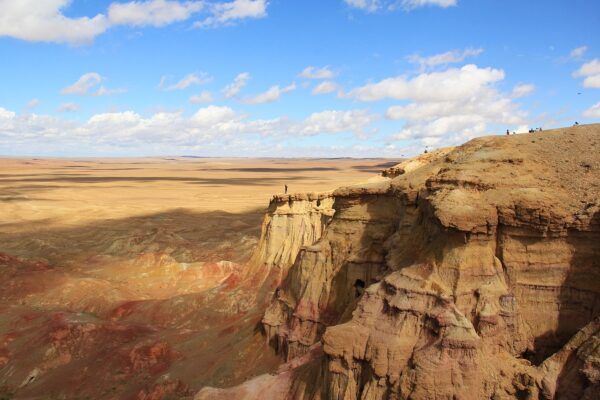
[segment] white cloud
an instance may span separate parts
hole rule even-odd
[[[596,75],[600,74],[600,61],[599,59],[595,59],[590,62],[583,64],[579,70],[575,72],[575,76],[589,76]]]
[[[59,118],[31,113],[19,114],[0,107],[0,146],[4,146],[10,148],[22,146],[28,151],[36,145],[40,145],[44,147],[50,147],[54,145],[54,141],[61,142],[59,146],[64,144],[64,140],[69,140],[69,135],[73,135],[76,125],[68,121]]]
[[[95,72],[83,74],[78,80],[78,81],[71,85],[62,89],[61,94],[64,95],[97,96],[106,96],[116,94],[125,93],[127,90],[123,88],[108,89],[103,86],[98,87],[104,79],[101,75]],[[97,87],[99,88],[94,91],[92,90]]]
[[[366,110],[336,111],[330,110],[313,113],[300,124],[294,127],[292,131],[301,135],[310,136],[326,133],[334,133],[351,132],[359,135],[363,135],[366,128],[376,119]]]
[[[279,85],[272,86],[265,92],[257,95],[244,98],[242,101],[247,104],[260,104],[271,103],[279,100],[282,94],[290,92],[296,90],[296,85],[293,83],[281,89]]]
[[[57,109],[58,112],[76,112],[80,110],[80,108],[79,104],[75,103],[64,103],[60,105],[59,106]]]
[[[404,77],[391,78],[352,91],[351,95],[356,98],[369,101],[390,98],[401,100],[410,100],[408,104],[389,107],[386,113],[388,119],[404,121],[404,126],[393,138],[398,140],[409,139],[419,139],[422,145],[449,144],[457,144],[478,135],[484,134],[491,124],[499,124],[513,126],[522,124],[526,114],[519,109],[510,96],[503,94],[495,87],[496,83],[504,78],[504,71],[488,68],[480,68],[474,65],[469,65],[459,69],[453,68],[440,72],[421,74],[411,79]],[[522,95],[533,88],[523,85],[514,92]]]
[[[582,46],[574,49],[570,52],[570,58],[575,59],[581,59],[586,52],[587,52],[588,48],[587,46]]]
[[[528,133],[530,129],[529,125],[525,124],[521,125],[520,125],[513,131],[519,134]]]
[[[28,41],[68,43],[77,45],[90,43],[96,37],[114,26],[123,26],[140,27],[145,26],[162,27],[170,24],[187,20],[200,13],[204,14],[204,20],[196,22],[194,26],[215,26],[229,24],[247,18],[260,18],[266,16],[267,0],[238,0],[222,3],[209,3],[203,0],[194,1],[156,0],[148,0],[111,3],[106,11],[90,17],[86,16],[75,18],[65,16],[63,12],[71,5],[72,0],[0,0],[0,35]]]
[[[209,106],[198,110],[190,119],[190,120],[199,125],[204,127],[217,125],[223,123],[229,123],[239,119],[233,109],[229,107],[222,107],[211,105]]]
[[[108,96],[118,94],[126,93],[128,89],[124,88],[120,88],[108,89],[103,86],[100,86],[97,91],[91,94],[93,96]]]
[[[416,54],[411,55],[407,57],[408,61],[415,64],[419,64],[423,68],[432,67],[440,65],[446,65],[454,63],[459,63],[463,61],[467,58],[476,56],[482,53],[484,49],[478,48],[468,48],[462,51],[454,50],[427,57],[423,57]]]
[[[148,26],[161,27],[176,22],[187,20],[194,14],[201,11],[204,7],[204,1],[187,1],[183,2],[166,0],[150,0],[146,1],[135,1],[124,3],[113,3],[109,6],[108,15],[111,24],[115,25],[144,26]]]
[[[242,88],[246,86],[247,83],[250,78],[250,74],[246,72],[237,75],[232,83],[224,87],[222,91],[224,96],[227,98],[232,98],[238,95]]]
[[[531,84],[519,84],[514,86],[512,90],[511,97],[516,98],[524,97],[534,92],[535,90],[535,85]]]
[[[33,98],[27,103],[26,107],[29,109],[33,109],[38,107],[41,103],[39,99],[35,98]]]
[[[331,79],[337,75],[327,67],[320,68],[312,66],[308,66],[298,76],[309,79]]]
[[[585,111],[583,112],[583,116],[587,118],[600,118],[600,102],[594,105]]]
[[[61,11],[70,4],[72,0],[0,0],[0,36],[7,36],[27,41],[42,42],[65,42],[79,44],[91,42],[95,37],[108,29],[109,23],[107,19],[102,13],[92,17],[68,18]]]
[[[483,87],[504,79],[504,71],[490,68],[480,68],[473,64],[469,64],[459,69],[455,68],[440,72],[422,73],[411,79],[401,76],[385,79],[379,82],[370,84],[351,90],[347,96],[360,101],[376,101],[388,98],[399,100],[439,101],[464,99],[478,93]]]
[[[338,86],[335,82],[329,81],[323,81],[313,89],[312,94],[315,95],[319,95],[332,93],[336,91],[338,91],[339,87]]]
[[[10,122],[15,119],[15,118],[17,114],[16,113],[0,107],[0,128],[2,129],[6,129],[10,126]]]
[[[94,115],[84,122],[76,122],[54,117],[26,113],[21,115],[0,107],[0,149],[10,149],[14,152],[49,154],[65,154],[68,150],[73,154],[97,154],[103,151],[113,155],[125,151],[129,154],[145,152],[149,149],[156,154],[179,153],[194,149],[204,152],[212,149],[213,154],[239,153],[241,144],[253,140],[259,148],[298,136],[310,136],[324,134],[353,133],[361,136],[372,131],[368,126],[378,118],[364,110],[337,111],[331,110],[314,113],[302,120],[292,121],[285,117],[269,119],[251,119],[248,115],[237,112],[230,107],[210,105],[199,109],[188,118],[181,112],[159,112],[145,117],[133,111],[103,113]],[[273,141],[258,140],[262,136],[271,136]]]
[[[169,85],[166,84],[169,79],[169,76],[162,76],[159,84],[159,88],[167,91],[182,90],[186,89],[191,86],[196,85],[202,85],[207,83],[211,81],[211,77],[206,73],[202,73],[198,74],[193,73],[187,75],[177,82],[173,84]]]
[[[600,59],[595,59],[591,61],[582,65],[573,75],[576,77],[584,77],[583,86],[587,88],[600,88]]]
[[[213,101],[213,97],[211,93],[210,92],[205,90],[206,91],[203,91],[197,95],[191,96],[189,100],[192,104],[204,103],[208,103]]]
[[[102,82],[102,78],[100,74],[94,72],[90,73],[87,73],[81,76],[78,81],[62,90],[60,94],[66,95],[70,94],[77,95],[87,95],[90,93],[90,89],[98,85]]]
[[[266,17],[267,13],[267,8],[268,4],[267,0],[236,0],[228,2],[212,4],[210,7],[210,12],[212,15],[205,19],[194,23],[194,27],[212,27],[231,24],[237,21],[250,18],[254,19]]]
[[[351,7],[364,10],[370,12],[374,12],[380,9],[382,5],[380,0],[344,0],[346,4]]]
[[[351,7],[363,10],[369,12],[374,12],[384,10],[394,10],[398,8],[402,8],[408,11],[414,9],[426,6],[438,6],[444,8],[457,5],[458,0],[344,0],[345,3]]]

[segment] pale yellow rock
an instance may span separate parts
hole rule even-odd
[[[262,319],[269,338],[288,360],[303,355],[313,344],[322,342],[325,355],[321,364],[312,363],[315,391],[270,397],[274,399],[382,400],[387,399],[554,399],[598,398],[600,377],[600,342],[596,317],[600,314],[600,124],[521,135],[478,138],[456,148],[433,152],[405,162],[387,174],[392,180],[340,188],[332,193],[334,214],[315,243],[304,242]],[[298,201],[310,201],[311,193]]]

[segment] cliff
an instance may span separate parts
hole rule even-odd
[[[260,240],[249,264],[252,266],[245,276],[261,281],[269,277],[274,279],[273,285],[278,286],[297,256],[302,247],[314,243],[320,239],[326,226],[333,215],[333,196],[328,193],[300,193],[302,194],[277,195],[272,198],[262,224]]]
[[[270,343],[289,361],[302,360],[297,367],[277,375],[279,392],[270,398],[350,400],[401,399],[460,399],[597,398],[600,379],[599,335],[600,295],[600,124],[521,135],[478,138],[456,148],[439,150],[404,162],[386,174],[394,179],[378,183],[338,189],[326,197],[334,215],[302,211],[298,217],[285,210],[313,208],[311,200],[276,201],[284,213],[274,225],[285,234],[274,237],[275,230],[264,229],[258,259],[281,268],[280,281],[262,323]],[[322,345],[323,356],[306,358]],[[265,382],[266,375],[253,383]]]

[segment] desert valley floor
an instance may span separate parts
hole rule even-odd
[[[262,219],[272,195],[283,192],[286,184],[291,192],[325,191],[374,178],[381,170],[398,162],[393,160],[369,159],[212,159],[183,157],[131,159],[46,159],[0,158],[0,285],[0,398],[158,398],[187,396],[206,385],[229,386],[270,370],[280,362],[257,328],[265,307],[253,308],[254,301],[232,291],[214,291],[214,287],[236,287],[236,278],[244,269],[259,238]]]
[[[272,400],[534,400],[594,400],[600,398],[600,231],[600,123],[523,134],[478,137],[458,147],[437,149],[406,160],[275,160],[175,158],[116,160],[1,159],[0,163],[0,399]]]

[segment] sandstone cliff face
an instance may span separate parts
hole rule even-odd
[[[540,393],[545,369],[534,366],[560,348],[574,334],[600,312],[600,228],[599,207],[600,180],[598,155],[583,150],[600,146],[600,127],[593,127],[512,138],[482,138],[470,142],[393,181],[392,189],[403,201],[398,228],[387,242],[387,267],[393,272],[367,290],[349,322],[328,328],[323,338],[328,374],[325,378],[324,395],[330,399],[427,399],[536,398]],[[541,395],[554,398],[547,388]]]
[[[402,163],[394,170],[402,171],[389,182],[339,189],[332,194],[334,214],[319,240],[300,249],[294,263],[276,291],[262,321],[270,341],[289,361],[322,343],[324,354],[321,362],[311,361],[284,375],[279,374],[282,392],[271,398],[288,399],[370,400],[381,399],[554,399],[597,398],[600,379],[599,332],[597,317],[600,313],[600,124],[526,135],[479,138],[457,148],[439,151]]]
[[[261,238],[249,264],[254,267],[248,271],[248,277],[259,280],[267,275],[274,279],[273,285],[278,286],[286,275],[289,268],[293,263],[302,247],[313,243],[320,239],[326,226],[334,214],[333,206],[333,197],[329,194],[306,193],[274,196],[270,204],[262,225]]]
[[[541,380],[540,385],[543,398],[548,399],[556,398],[565,399],[579,399],[588,400],[600,398],[600,318],[596,318],[582,329],[559,351],[546,360],[541,366]]]
[[[346,193],[334,193],[334,216],[323,237],[315,243],[302,248],[282,285],[277,290],[273,300],[266,312],[263,323],[269,339],[288,359],[301,355],[313,344],[319,340],[325,327],[338,323],[344,316],[348,318],[365,286],[378,281],[386,270],[383,245],[385,240],[392,233],[397,222],[396,210],[398,199],[375,187],[368,190],[350,190]]]

